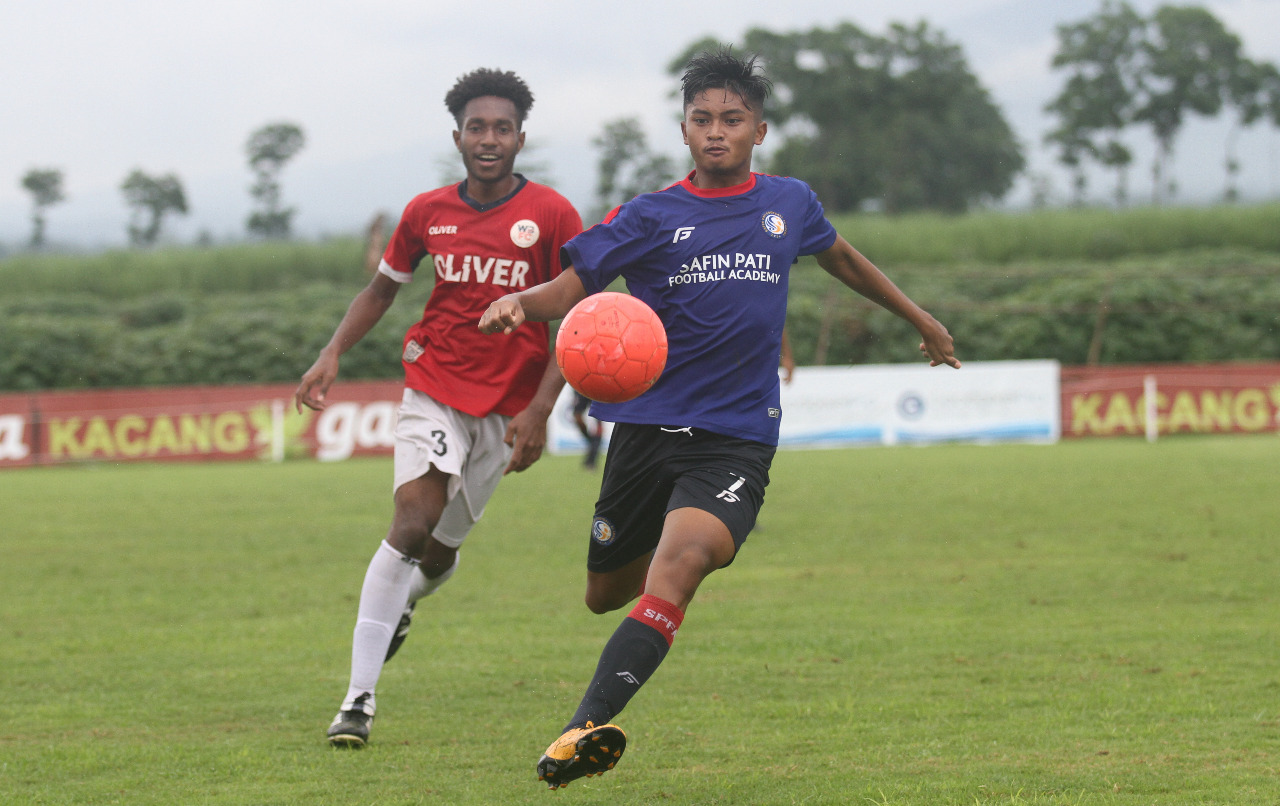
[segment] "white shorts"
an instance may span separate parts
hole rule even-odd
[[[483,418],[474,417],[440,403],[424,393],[406,387],[395,432],[394,463],[394,491],[407,482],[420,478],[433,466],[450,476],[447,489],[447,502],[432,536],[445,545],[457,549],[481,516],[488,501],[496,488],[511,457],[512,449],[503,442],[511,417],[493,414]]]

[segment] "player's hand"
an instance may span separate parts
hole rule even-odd
[[[794,359],[787,357],[783,357],[780,363],[781,376],[784,383],[789,385],[792,381],[796,365]]]
[[[479,324],[479,328],[483,333],[490,334],[501,332],[505,334],[510,334],[521,324],[525,321],[524,308],[514,295],[506,295],[493,302],[481,317]]]
[[[542,415],[530,408],[526,408],[511,419],[503,441],[513,448],[512,456],[505,470],[504,475],[514,472],[522,472],[536,462],[542,455],[546,442],[546,415]]]
[[[945,364],[957,369],[961,368],[961,363],[954,355],[954,347],[953,340],[946,328],[934,319],[929,327],[922,329],[923,342],[919,346],[920,350],[929,358],[931,367]]]
[[[338,370],[338,362],[336,358],[330,358],[327,353],[322,353],[309,370],[304,374],[294,396],[295,407],[298,413],[302,412],[302,406],[318,411],[323,411],[327,406],[325,398],[330,387],[336,378]]]

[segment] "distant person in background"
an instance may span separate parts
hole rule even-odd
[[[587,442],[587,448],[583,461],[583,467],[587,469],[595,469],[603,435],[603,424],[594,418],[589,417],[588,411],[592,400],[574,389],[574,400],[572,413],[574,421],[579,431]]]
[[[781,338],[780,357],[780,361],[779,365],[783,382],[789,385],[793,378],[796,365],[787,329],[784,324]]]
[[[630,292],[656,311],[667,329],[668,355],[665,372],[646,393],[629,402],[592,406],[593,416],[615,423],[593,520],[587,563],[587,606],[598,614],[635,604],[603,647],[594,676],[574,713],[537,762],[538,777],[552,788],[612,769],[626,747],[627,736],[611,721],[663,663],[701,581],[734,560],[762,506],[779,434],[781,341],[785,323],[789,272],[798,255],[815,255],[819,266],[852,290],[908,321],[921,335],[920,349],[931,364],[959,367],[950,333],[835,231],[813,191],[801,180],[752,172],[752,151],[765,137],[764,102],[771,84],[754,63],[723,50],[695,56],[684,73],[682,131],[696,169],[681,182],[664,190],[640,195],[564,246],[564,272],[551,282],[494,301],[479,322],[481,332],[514,334],[527,322],[559,319],[585,296],[603,291],[621,275]]]
[[[442,586],[458,568],[458,550],[505,473],[524,471],[542,455],[546,439],[546,423],[564,382],[549,352],[549,331],[545,325],[496,341],[477,332],[475,322],[491,302],[505,294],[552,280],[561,272],[560,247],[582,229],[580,216],[563,196],[514,172],[514,162],[526,139],[522,127],[534,96],[515,73],[480,69],[459,78],[444,100],[458,127],[452,136],[467,173],[464,181],[416,196],[407,206],[368,285],[354,299],[327,346],[303,377],[295,395],[295,406],[323,410],[342,355],[370,331],[422,265],[436,281],[421,318],[404,336],[402,354],[406,386],[394,438],[394,515],[389,531],[366,569],[353,636],[349,688],[326,734],[332,746],[361,748],[367,743],[375,711],[375,688],[383,665],[399,648],[408,631],[417,601]]]

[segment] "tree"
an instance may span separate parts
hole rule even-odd
[[[1046,143],[1058,146],[1058,161],[1073,171],[1077,203],[1083,201],[1084,184],[1083,159],[1088,157],[1116,171],[1115,199],[1120,206],[1128,202],[1127,172],[1133,154],[1120,140],[1120,133],[1133,122],[1141,81],[1141,57],[1146,23],[1127,3],[1107,1],[1099,13],[1087,19],[1057,27],[1058,49],[1052,60],[1052,68],[1071,71],[1062,90],[1044,109],[1058,119],[1058,125],[1045,136]]]
[[[247,221],[249,232],[270,239],[287,239],[290,235],[295,208],[282,208],[279,176],[285,164],[305,146],[305,135],[300,127],[291,123],[277,123],[264,126],[252,133],[245,146],[251,169],[255,175],[255,181],[249,190],[262,209],[252,212]]]
[[[1260,63],[1242,58],[1236,69],[1228,78],[1226,90],[1226,103],[1236,110],[1236,117],[1228,132],[1225,146],[1224,165],[1226,180],[1224,192],[1224,201],[1233,202],[1239,198],[1239,192],[1236,184],[1241,167],[1236,157],[1236,143],[1242,130],[1253,125],[1265,116],[1270,116],[1275,125],[1280,126],[1280,71],[1271,63]]]
[[[878,200],[889,213],[926,208],[958,212],[985,200],[1003,197],[1024,165],[1023,153],[1004,117],[969,69],[961,49],[923,22],[911,27],[894,23],[885,37],[872,35],[847,22],[833,28],[781,34],[759,29],[747,31],[743,48],[761,55],[776,89],[768,118],[782,129],[782,141],[767,165],[771,171],[806,178],[830,210],[847,211]],[[694,53],[716,44],[706,39],[690,47],[671,67],[677,73]]]
[[[151,246],[159,239],[164,217],[169,213],[188,214],[188,207],[184,190],[180,180],[172,173],[156,177],[151,176],[136,168],[122,183],[121,189],[127,204],[132,210],[128,231],[130,243],[136,246]]]
[[[601,220],[615,207],[643,193],[657,190],[670,183],[675,177],[675,165],[670,156],[652,153],[649,149],[638,118],[625,118],[606,123],[601,134],[591,142],[600,152],[596,193],[599,206],[596,212],[596,219]]]
[[[1176,139],[1188,113],[1214,117],[1222,108],[1231,76],[1241,65],[1241,41],[1207,10],[1199,7],[1161,6],[1151,18],[1151,30],[1144,45],[1146,65],[1142,103],[1135,113],[1135,120],[1150,126],[1157,142],[1157,152],[1152,166],[1153,202],[1160,203],[1176,193],[1176,185],[1166,178]]]
[[[32,211],[32,224],[33,228],[30,243],[32,249],[41,249],[45,242],[45,209],[64,200],[63,183],[63,174],[61,170],[52,168],[38,169],[33,167],[22,177],[21,185],[33,196]]]

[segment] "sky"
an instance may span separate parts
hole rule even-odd
[[[522,159],[585,213],[595,206],[596,154],[591,143],[608,121],[638,117],[651,148],[687,162],[678,127],[677,81],[666,67],[688,44],[709,36],[731,44],[755,26],[785,32],[850,22],[879,35],[892,23],[926,21],[958,45],[1025,147],[1030,171],[1048,177],[1057,199],[1066,201],[1069,182],[1040,141],[1052,122],[1041,110],[1065,80],[1048,66],[1056,45],[1055,26],[1094,15],[1102,0],[801,0],[614,3],[584,0],[466,3],[419,0],[221,0],[217,3],[183,3],[166,0],[9,0],[0,9],[0,248],[18,249],[31,233],[31,198],[19,183],[31,168],[60,168],[67,200],[47,210],[47,238],[54,244],[91,248],[123,245],[129,216],[118,186],[133,169],[180,177],[191,213],[166,220],[167,239],[187,243],[202,235],[220,241],[241,238],[252,204],[244,145],[252,131],[272,122],[296,122],[308,143],[281,173],[284,202],[296,208],[295,234],[308,238],[360,232],[379,211],[396,216],[412,196],[443,183],[445,166],[458,161],[443,97],[458,76],[480,66],[516,71],[530,84],[536,102],[525,125],[528,147]],[[1182,203],[1206,203],[1222,196],[1226,123],[1192,121],[1179,140],[1174,166]],[[1209,0],[1203,4],[1244,41],[1246,56],[1280,64],[1280,0]],[[1280,198],[1280,130],[1260,124],[1240,138],[1245,199]],[[1149,198],[1150,137],[1136,132],[1128,138],[1140,161],[1129,179],[1134,199]],[[1099,202],[1107,198],[1112,179],[1099,173],[1090,188]],[[1005,203],[1014,208],[1030,197],[1023,179]],[[1143,14],[1168,2],[1129,0]]]

